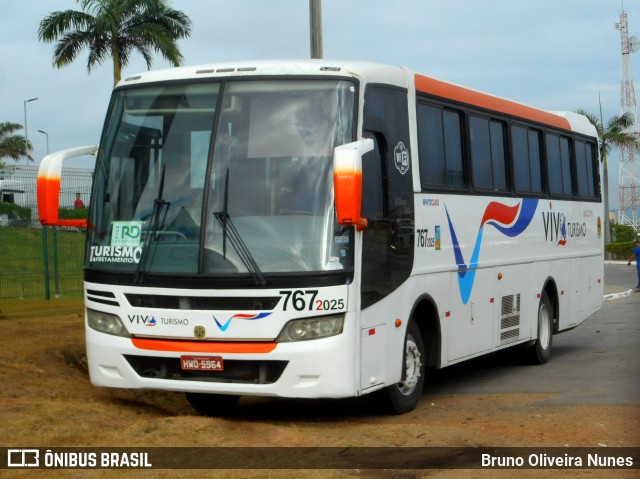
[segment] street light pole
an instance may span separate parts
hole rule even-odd
[[[38,131],[46,136],[47,154],[48,156],[49,154],[49,136],[47,132],[42,130],[38,130]]]
[[[59,277],[58,245],[57,242],[57,229],[55,226],[52,228],[53,250],[54,283],[54,292],[55,298],[60,298]],[[48,259],[45,259],[45,292],[50,288],[48,278],[49,278]],[[42,228],[43,230],[43,239],[44,251],[48,253],[48,249],[46,246],[47,239],[46,226]],[[47,154],[48,156],[50,151],[49,146],[49,137],[48,132],[41,130],[37,130],[46,136]],[[50,292],[46,294],[46,299],[50,299]]]
[[[321,6],[321,0],[309,0],[310,20],[311,59],[323,59],[322,33]]]
[[[25,142],[25,155],[27,159],[27,166],[28,164],[29,159],[28,150],[28,139],[27,118],[27,103],[33,101],[38,100],[37,96],[36,98],[32,98],[27,100],[24,100],[24,114]]]

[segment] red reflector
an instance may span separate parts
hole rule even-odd
[[[375,335],[376,331],[375,328],[373,328],[368,331],[368,335]]]
[[[490,303],[494,303],[494,298],[490,298]]]
[[[451,314],[450,311],[448,311],[445,313],[445,317],[450,317]]]
[[[537,294],[537,297],[538,299],[541,298],[541,294]]]

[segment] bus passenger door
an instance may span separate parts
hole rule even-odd
[[[368,226],[362,233],[362,254],[360,258],[361,340],[360,347],[361,371],[360,378],[362,390],[387,384],[390,379],[398,380],[404,368],[404,343],[392,326],[399,316],[407,323],[410,308],[407,301],[403,301],[402,285],[410,276],[413,265],[414,246],[413,242],[414,218],[413,186],[411,168],[408,103],[406,90],[379,85],[367,85],[365,92],[363,123],[363,137],[373,139],[374,149],[362,157],[362,175],[363,187],[362,216],[368,220]]]

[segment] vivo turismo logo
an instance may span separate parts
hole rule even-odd
[[[549,211],[547,212],[541,212],[545,234],[545,240],[549,243],[555,243],[559,246],[565,246],[567,243],[567,238],[585,237],[587,233],[587,227],[585,222],[568,222],[565,213]]]
[[[135,324],[148,326],[152,327],[157,325],[174,326],[189,326],[189,318],[167,318],[163,317],[157,318],[154,316],[135,314],[128,314],[127,317],[131,324]]]

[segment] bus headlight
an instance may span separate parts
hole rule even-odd
[[[87,319],[89,327],[97,331],[117,336],[130,337],[130,336],[124,325],[119,317],[108,313],[100,312],[89,309],[87,309]]]
[[[344,316],[329,316],[325,317],[300,319],[290,321],[284,326],[276,341],[283,342],[288,342],[309,340],[323,338],[337,335],[342,333],[344,320]]]

